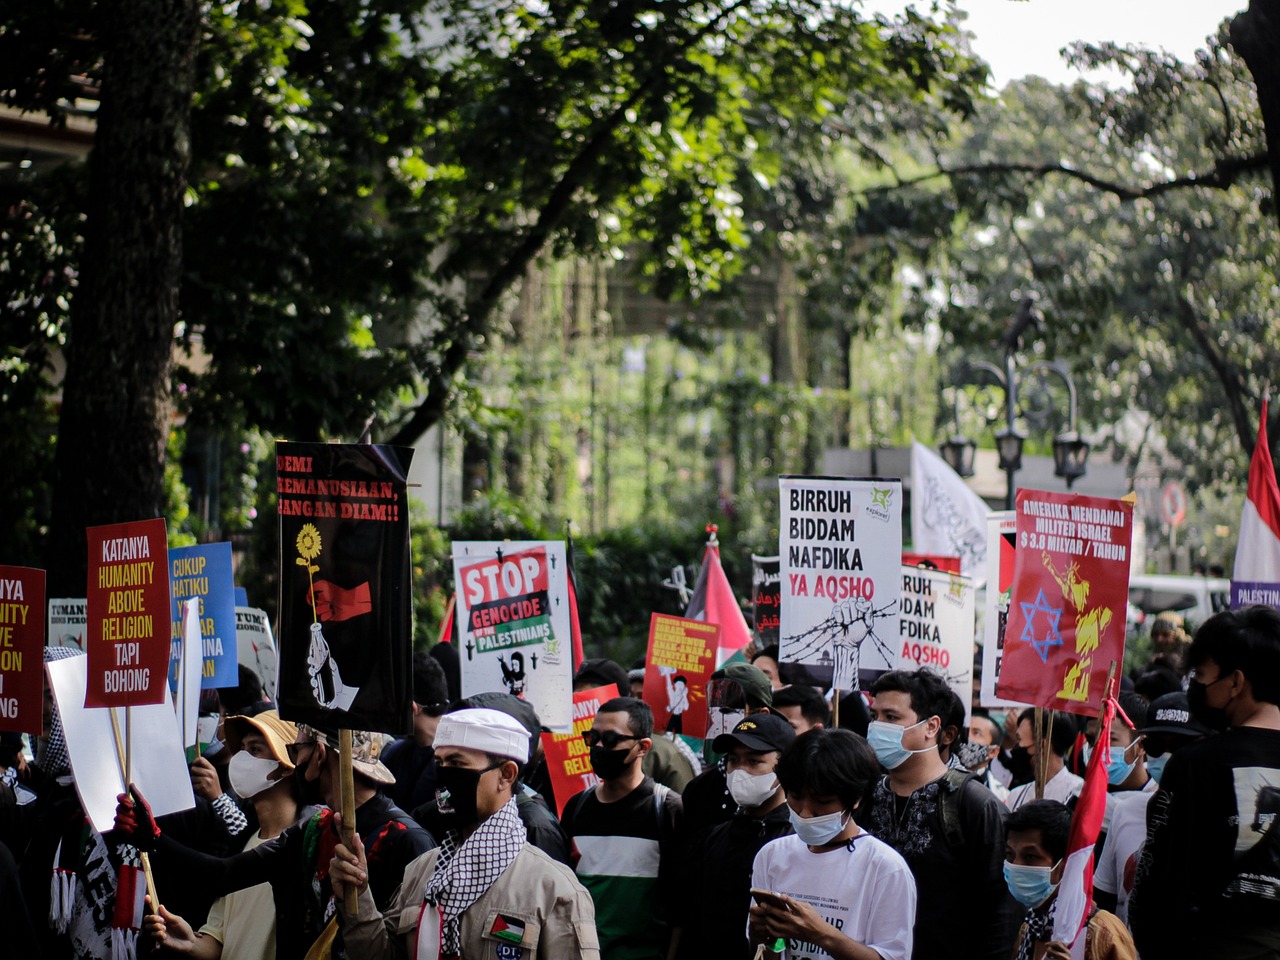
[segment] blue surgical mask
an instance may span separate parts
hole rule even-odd
[[[1106,765],[1108,781],[1111,786],[1118,786],[1126,780],[1136,765],[1136,756],[1134,761],[1126,762],[1124,758],[1126,747],[1110,746]]]
[[[1170,755],[1166,753],[1161,756],[1156,758],[1148,757],[1146,764],[1147,771],[1151,778],[1159,783]]]
[[[796,834],[807,846],[822,846],[830,842],[844,830],[848,824],[851,814],[845,811],[837,811],[831,814],[806,818],[801,816],[788,806],[789,817]]]
[[[914,753],[920,753],[938,749],[935,745],[913,751],[903,747],[902,740],[906,731],[927,722],[928,718],[906,727],[883,721],[871,721],[868,726],[867,741],[872,748],[882,766],[887,770],[893,770],[902,764]]]
[[[1003,867],[1004,877],[1009,890],[1014,899],[1027,908],[1032,909],[1044,903],[1058,886],[1050,880],[1051,872],[1057,867],[1020,865],[1005,861]]]

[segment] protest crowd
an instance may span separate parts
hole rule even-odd
[[[281,512],[281,585],[275,649],[264,613],[232,600],[230,556],[206,547],[169,549],[171,578],[153,575],[166,546],[164,520],[91,528],[85,630],[79,643],[48,642],[33,609],[44,608],[43,571],[0,567],[7,620],[37,627],[0,633],[0,643],[33,642],[0,678],[20,725],[0,728],[0,957],[105,960],[190,956],[202,960],[1061,960],[1280,959],[1280,610],[1243,602],[1188,627],[1173,613],[1125,630],[1132,502],[1022,490],[1016,512],[978,516],[946,571],[903,555],[898,481],[781,477],[783,550],[759,561],[750,628],[720,565],[714,529],[682,617],[653,613],[646,653],[628,665],[584,655],[570,554],[560,542],[454,542],[456,608],[429,649],[412,649],[406,572],[408,527],[396,511],[342,520],[344,495],[397,499],[408,464],[367,445],[284,444],[279,469],[324,478],[282,486],[280,494],[321,498]],[[987,611],[979,644],[974,583],[961,570],[986,563]],[[252,642],[221,643],[219,592]],[[1126,636],[1143,654],[1123,669]]]
[[[1083,946],[1085,958],[1280,956],[1280,842],[1266,839],[1236,859],[1235,797],[1242,785],[1280,777],[1280,614],[1267,607],[1214,615],[1176,657],[1189,682],[1145,665],[1124,678],[1107,743],[1069,713],[1054,714],[1049,734],[1036,737],[1034,710],[1001,712],[972,705],[971,721],[942,677],[928,668],[883,673],[864,694],[844,698],[837,725],[823,690],[778,679],[775,647],[713,673],[709,709],[729,717],[704,763],[656,728],[653,709],[633,696],[627,669],[611,661],[585,660],[574,675],[580,690],[610,689],[582,733],[596,783],[557,806],[542,747],[542,723],[528,702],[503,690],[461,698],[453,650],[413,655],[413,734],[399,739],[357,732],[353,738],[355,840],[340,841],[336,734],[282,719],[253,672],[242,667],[240,685],[219,690],[221,719],[215,744],[189,766],[197,806],[183,813],[154,817],[139,789],[121,797],[112,829],[100,834],[84,823],[55,708],[29,762],[19,736],[5,735],[0,857],[8,957],[188,956],[204,958],[608,958],[1026,958],[1072,956],[1051,934],[1072,821],[1089,755],[1102,751],[1107,779],[1105,824],[1095,848],[1096,875]],[[128,906],[139,851],[147,851],[162,903],[147,903],[140,920]],[[1267,837],[1280,805],[1280,787],[1263,787],[1256,820],[1241,829]],[[48,647],[47,660],[74,655],[69,648]]]

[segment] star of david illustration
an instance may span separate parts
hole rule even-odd
[[[1055,608],[1048,605],[1043,588],[1040,589],[1034,603],[1019,602],[1026,622],[1020,638],[1029,643],[1036,651],[1043,661],[1047,663],[1050,647],[1062,645],[1063,639],[1059,631],[1059,624],[1063,611],[1061,607]],[[1046,628],[1042,636],[1036,636],[1036,615],[1041,613],[1045,614]]]

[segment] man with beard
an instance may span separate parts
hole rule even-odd
[[[352,850],[338,844],[328,871],[342,914],[344,937],[352,956],[360,960],[482,958],[558,960],[569,957],[598,960],[592,901],[570,870],[527,842],[525,828],[517,813],[513,790],[529,754],[529,732],[510,715],[488,708],[471,708],[444,715],[437,729],[434,744],[437,761],[437,799],[440,812],[451,817],[451,826],[442,846],[412,861],[393,903],[380,908],[369,890],[370,870],[364,845],[358,837]],[[354,916],[346,913],[343,896],[349,884],[358,889],[358,910]]]

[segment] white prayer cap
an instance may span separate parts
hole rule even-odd
[[[488,708],[469,708],[445,714],[440,719],[433,742],[433,748],[437,751],[444,747],[465,748],[512,759],[522,764],[528,762],[530,742],[529,732],[520,722],[503,712]]]

